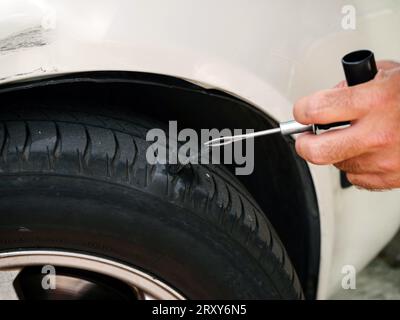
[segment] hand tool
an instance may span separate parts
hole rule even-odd
[[[204,143],[205,147],[216,147],[221,146],[245,139],[278,133],[285,135],[291,135],[310,131],[316,134],[320,130],[326,130],[337,127],[352,124],[348,121],[339,122],[328,124],[312,124],[306,125],[299,123],[294,120],[285,122],[281,122],[278,128],[274,128],[266,130],[245,134],[230,136],[226,136],[210,140]],[[373,53],[368,50],[360,50],[349,53],[342,58],[342,64],[348,86],[352,86],[372,80],[375,76],[377,72],[377,69]]]

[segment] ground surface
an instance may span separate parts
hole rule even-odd
[[[400,299],[400,268],[393,268],[386,263],[387,262],[379,257],[372,261],[370,265],[357,276],[356,283],[357,288],[354,290],[345,290],[341,289],[335,294],[334,299],[346,299],[344,300],[357,299],[367,300],[372,299],[386,299],[384,300]]]

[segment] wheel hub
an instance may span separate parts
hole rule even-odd
[[[166,284],[148,274],[129,266],[107,259],[94,256],[61,251],[17,251],[0,253],[0,299],[40,299],[49,300],[62,299],[75,300],[79,299],[90,300],[96,299],[141,300],[150,300],[159,299],[166,300],[185,299],[178,292]]]

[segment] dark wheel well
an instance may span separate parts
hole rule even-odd
[[[33,101],[39,105],[57,99],[57,103],[62,104],[78,99],[86,105],[87,110],[96,110],[100,108],[111,112],[115,111],[128,113],[133,111],[161,121],[177,120],[179,126],[197,129],[204,128],[232,128],[261,130],[277,125],[274,121],[250,105],[221,91],[205,89],[183,80],[172,77],[152,74],[125,72],[92,72],[75,74],[13,84],[3,85],[0,89],[1,99],[4,104],[29,103]],[[319,266],[320,244],[320,229],[318,207],[312,180],[306,163],[295,154],[293,140],[277,135],[255,139],[255,165],[253,175],[238,177],[256,200],[270,220],[284,244],[297,272],[307,298],[315,298]],[[227,166],[231,171],[235,168]]]

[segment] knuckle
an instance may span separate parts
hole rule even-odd
[[[350,111],[348,112],[352,114],[355,116],[359,116],[362,114],[366,113],[366,106],[364,103],[360,103],[360,100],[358,92],[356,91],[354,87],[347,87],[342,89],[342,93],[338,101],[338,105],[339,103],[343,109],[348,110]]]
[[[378,84],[380,85],[375,86],[375,89],[371,91],[371,95],[370,106],[371,110],[378,108],[382,110],[383,109],[384,110],[390,107],[391,105],[391,101],[394,101],[395,97],[398,93],[398,90],[392,90],[393,87],[388,85]]]
[[[307,120],[305,113],[305,109],[307,108],[308,102],[307,103],[308,98],[306,97],[299,99],[295,104],[294,106],[293,113],[295,120],[302,123]]]
[[[324,92],[318,92],[311,96],[302,98],[295,103],[293,113],[296,120],[300,122],[305,124],[314,123],[321,121],[321,117],[325,114],[323,111],[326,99],[327,94]]]
[[[362,166],[359,161],[353,160],[345,160],[341,162],[340,162],[334,165],[339,169],[348,173],[355,173],[359,174],[363,172],[364,171]]]
[[[318,93],[317,93],[310,97],[308,106],[305,110],[305,115],[309,122],[312,123],[317,123],[321,121],[324,114],[324,108],[325,102],[327,99],[327,94],[322,92]]]
[[[346,80],[343,80],[339,82],[334,88],[344,88],[348,85],[347,84]]]
[[[341,162],[334,163],[334,166],[338,169],[342,171],[348,171],[347,168],[348,167],[345,161],[341,161]]]

